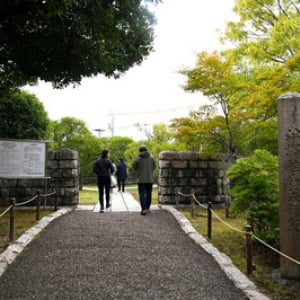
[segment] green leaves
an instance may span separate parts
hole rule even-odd
[[[53,136],[52,138],[53,142],[51,146],[53,149],[68,148],[73,149],[78,151],[77,147],[74,147],[74,140],[79,138],[82,142],[86,139],[90,138],[92,135],[88,129],[84,121],[77,119],[73,117],[65,117],[58,121],[53,121]]]
[[[194,68],[186,69],[179,72],[187,77],[184,87],[185,91],[198,92],[206,96],[217,110],[216,114],[221,116],[211,117],[201,121],[195,128],[201,127],[202,131],[199,137],[199,142],[206,130],[208,144],[205,148],[217,151],[224,151],[233,155],[248,155],[258,148],[265,149],[277,154],[277,99],[286,92],[300,90],[299,66],[300,48],[300,1],[284,0],[277,1],[273,0],[236,0],[234,10],[238,16],[237,21],[228,22],[222,40],[231,42],[232,48],[220,52],[214,51],[210,53],[206,52],[199,53]],[[217,138],[218,143],[214,143],[213,137]]]
[[[88,77],[100,74],[117,77],[135,64],[141,63],[145,56],[149,54],[152,49],[154,17],[145,7],[142,1],[127,0],[117,1],[81,0],[77,1],[69,0],[59,1],[55,0],[47,1],[23,1],[11,0],[2,2],[0,6],[0,89],[16,87],[38,79],[52,82],[54,86],[59,88],[72,84],[78,84],[83,77]],[[147,2],[156,2],[148,0]]]
[[[231,181],[231,187],[230,192],[233,198],[233,201],[230,208],[233,214],[237,214],[242,212],[247,211],[247,219],[257,233],[264,236],[268,235],[268,239],[272,236],[278,238],[276,235],[278,232],[278,221],[279,191],[278,168],[278,158],[272,155],[268,152],[264,150],[256,150],[252,156],[238,159],[235,164],[230,167],[226,174]]]
[[[21,139],[37,139],[35,140],[47,139],[47,132],[50,121],[42,103],[33,95],[26,92],[14,92],[4,95],[0,95],[0,138]]]
[[[262,63],[274,62],[275,63],[283,63],[290,58],[300,50],[299,37],[299,17],[300,15],[299,4],[291,0],[282,0],[278,1],[272,0],[265,0],[261,1],[255,0],[237,0],[235,6],[234,10],[239,18],[237,22],[229,22],[223,39],[227,39],[234,43],[237,51],[242,50],[242,55],[246,55],[253,61],[259,61]]]

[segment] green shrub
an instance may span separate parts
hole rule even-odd
[[[230,192],[233,198],[232,204],[230,209],[232,214],[235,215],[242,212],[247,212],[247,220],[251,225],[254,233],[268,242],[277,242],[279,235],[279,193],[278,170],[278,158],[267,151],[263,150],[256,150],[252,156],[238,159],[235,164],[230,167],[227,172],[227,176],[231,181],[231,187]]]

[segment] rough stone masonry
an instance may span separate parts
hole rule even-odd
[[[205,203],[211,202],[214,204],[221,204],[229,205],[231,199],[228,191],[229,189],[229,182],[226,177],[226,171],[232,162],[228,156],[224,154],[220,154],[214,158],[205,156],[197,152],[186,152],[164,151],[159,154],[159,204],[175,204],[176,200],[176,190],[185,195],[190,194],[193,189],[198,202]],[[182,204],[190,204],[190,197],[181,197],[180,202]]]
[[[278,99],[279,155],[280,213],[280,246],[281,252],[300,262],[300,93],[289,93],[282,96]],[[300,265],[281,255],[280,268],[282,277],[292,279],[300,279]]]
[[[44,178],[0,178],[0,206],[8,206],[10,203],[10,198],[14,196],[17,200],[17,203],[26,201],[34,196],[39,191],[43,194],[52,193],[53,191],[57,191],[58,206],[73,206],[78,204],[79,200],[79,164],[78,162],[79,156],[78,152],[68,149],[61,149],[59,150],[54,150],[48,151],[47,158],[47,170],[46,172],[48,177]],[[47,206],[52,206],[54,202],[54,197],[49,197],[46,201]],[[35,202],[34,202],[29,205],[35,205]]]

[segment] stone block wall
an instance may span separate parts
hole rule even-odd
[[[183,152],[165,151],[160,153],[159,158],[159,177],[158,181],[159,189],[159,203],[164,204],[176,204],[176,189],[178,189],[181,194],[189,195],[193,189],[197,200],[202,203],[206,203],[210,201],[214,204],[224,204],[229,205],[231,199],[229,193],[228,194],[229,183],[225,175],[226,171],[233,162],[226,155],[222,154],[215,158],[206,157],[196,152]],[[179,198],[181,204],[190,204],[190,197],[182,197]]]
[[[55,189],[57,192],[58,206],[70,206],[77,205],[79,201],[79,173],[78,152],[68,149],[63,149],[61,150],[48,151],[47,168],[47,174],[50,178],[28,178],[16,179],[0,178],[0,206],[8,206],[10,203],[10,198],[15,197],[18,203],[26,201],[34,196],[39,190],[41,194],[47,194],[52,193]],[[47,197],[46,205],[51,207],[54,203],[54,197]],[[36,205],[32,203],[28,205]],[[44,198],[43,197],[42,202],[43,204]]]
[[[49,151],[48,154],[47,168],[48,174],[51,179],[48,186],[50,190],[57,189],[58,201],[58,206],[71,205],[77,205],[79,201],[79,156],[78,152],[68,149],[63,149],[61,150],[57,150]]]

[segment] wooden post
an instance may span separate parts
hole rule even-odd
[[[191,217],[194,218],[195,204],[194,193],[194,189],[192,189],[191,192]]]
[[[178,211],[179,207],[179,188],[175,188],[175,190],[176,196],[175,194],[176,200],[176,208]]]
[[[9,239],[10,241],[14,240],[15,236],[15,208],[16,200],[15,198],[11,198],[10,202],[11,206],[10,211],[10,228]]]
[[[207,235],[210,240],[212,237],[212,215],[211,210],[212,202],[208,202],[208,206],[207,211],[208,209],[207,213],[208,213],[207,223],[208,221],[207,226]]]
[[[229,205],[226,201],[225,206],[225,218],[227,218],[228,220],[229,216]]]
[[[57,191],[56,189],[54,196],[54,211],[57,211],[58,201]]]
[[[247,274],[251,274],[252,272],[253,267],[252,262],[252,229],[250,225],[246,225],[245,227],[246,233],[246,251],[247,269]]]
[[[37,194],[38,198],[37,196],[36,211],[36,220],[40,220],[40,210],[41,200],[40,191],[38,191]]]

